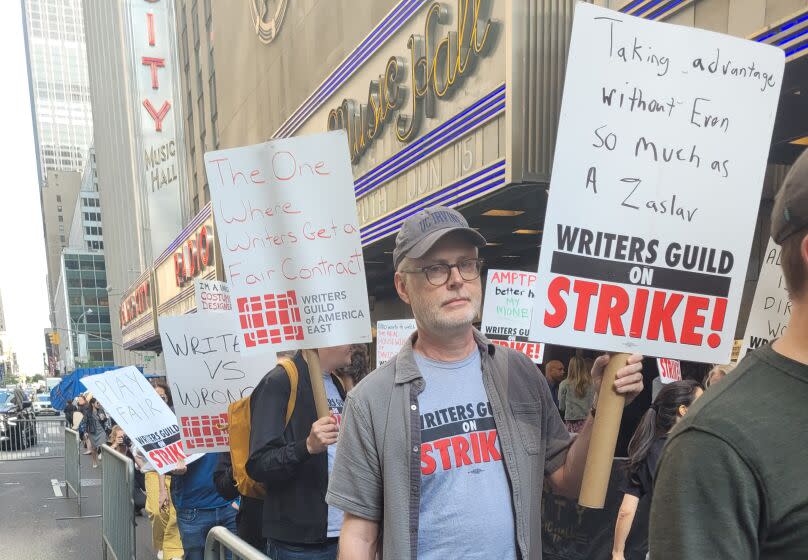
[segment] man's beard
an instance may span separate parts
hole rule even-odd
[[[453,331],[463,329],[471,326],[475,319],[478,317],[481,303],[481,297],[470,294],[457,294],[450,295],[441,301],[441,304],[458,297],[464,297],[470,299],[470,308],[463,315],[445,313],[441,305],[434,307],[427,305],[424,301],[417,298],[412,298],[411,301],[413,312],[420,325],[432,332],[439,333],[443,331]]]

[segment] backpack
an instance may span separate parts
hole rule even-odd
[[[249,497],[262,499],[267,494],[264,485],[250,478],[246,471],[246,464],[250,455],[250,438],[251,422],[250,395],[230,404],[228,408],[228,427],[230,442],[230,451],[233,477],[239,494]],[[285,424],[287,427],[295,408],[298,380],[298,371],[294,362],[288,358],[284,358],[278,361],[286,372],[290,382],[291,388],[286,410]]]

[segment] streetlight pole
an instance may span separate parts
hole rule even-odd
[[[86,319],[87,315],[91,315],[93,312],[93,308],[87,308],[76,320],[70,319],[76,333],[76,344],[80,346],[79,343],[79,337],[78,322],[83,320],[84,328],[84,332],[85,338],[87,335],[87,323]],[[76,354],[81,351],[79,347],[77,353],[71,352],[71,357],[75,367],[76,358]],[[72,345],[72,336],[71,338],[71,347]]]

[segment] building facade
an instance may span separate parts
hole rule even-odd
[[[75,171],[80,173],[86,159],[87,151],[93,140],[92,116],[89,93],[86,55],[85,50],[83,17],[80,0],[22,0],[25,26],[25,39],[29,70],[30,88],[34,113],[35,135],[40,182],[45,179],[48,170]]]
[[[53,298],[59,279],[61,268],[60,260],[62,250],[70,245],[71,226],[79,193],[81,189],[82,175],[80,171],[70,171],[48,170],[41,191],[41,199],[46,247],[49,295],[51,302],[51,312],[53,308]]]
[[[123,350],[119,309],[130,289],[183,227],[189,218],[184,214],[188,206],[181,203],[185,173],[184,148],[175,26],[174,3],[169,0],[150,2],[143,0],[108,2],[84,0],[83,5],[86,33],[98,181],[103,214],[104,244],[107,261],[108,289],[112,314],[112,336],[117,364],[136,363],[140,358]]]
[[[56,328],[60,335],[61,358],[68,372],[82,365],[93,366],[111,365],[115,363],[107,288],[107,278],[103,252],[68,248],[62,252],[62,274],[56,295]]]
[[[574,5],[574,0],[472,0],[464,3],[445,0],[375,0],[371,2],[243,2],[189,0],[178,2],[178,28],[185,103],[189,180],[187,200],[196,225],[206,220],[209,199],[203,168],[203,152],[339,128],[346,129],[349,140],[373,320],[406,317],[409,312],[393,292],[391,254],[395,236],[403,219],[417,210],[438,203],[458,208],[490,242],[481,252],[490,268],[535,270],[539,254]],[[763,242],[753,249],[739,327],[742,333],[768,232],[768,215],[772,197],[786,170],[808,141],[808,113],[799,95],[808,83],[808,34],[808,0],[596,0],[598,4],[641,17],[719,31],[780,46],[787,54],[786,72],[756,235]],[[186,307],[169,311],[161,282],[152,282],[158,314],[192,311]],[[163,253],[168,255],[183,243],[180,235]]]

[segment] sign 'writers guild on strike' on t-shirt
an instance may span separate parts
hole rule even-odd
[[[727,363],[731,352],[784,67],[783,50],[707,31],[643,20],[585,3],[577,3],[575,14],[554,163],[539,264],[532,338],[543,342],[706,362]]]
[[[436,362],[416,353],[415,357],[418,368],[425,380],[425,387],[418,399],[421,424],[421,495],[418,546],[418,557],[428,560],[443,558],[515,558],[515,534],[510,491],[493,414],[483,385],[480,354],[476,349],[466,359],[455,363]]]
[[[256,145],[206,153],[205,159],[215,221],[226,275],[244,344],[242,350],[247,355],[270,345],[275,351],[323,347],[371,341],[368,299],[360,230],[357,215],[347,138],[343,130],[328,133],[276,140]]]

